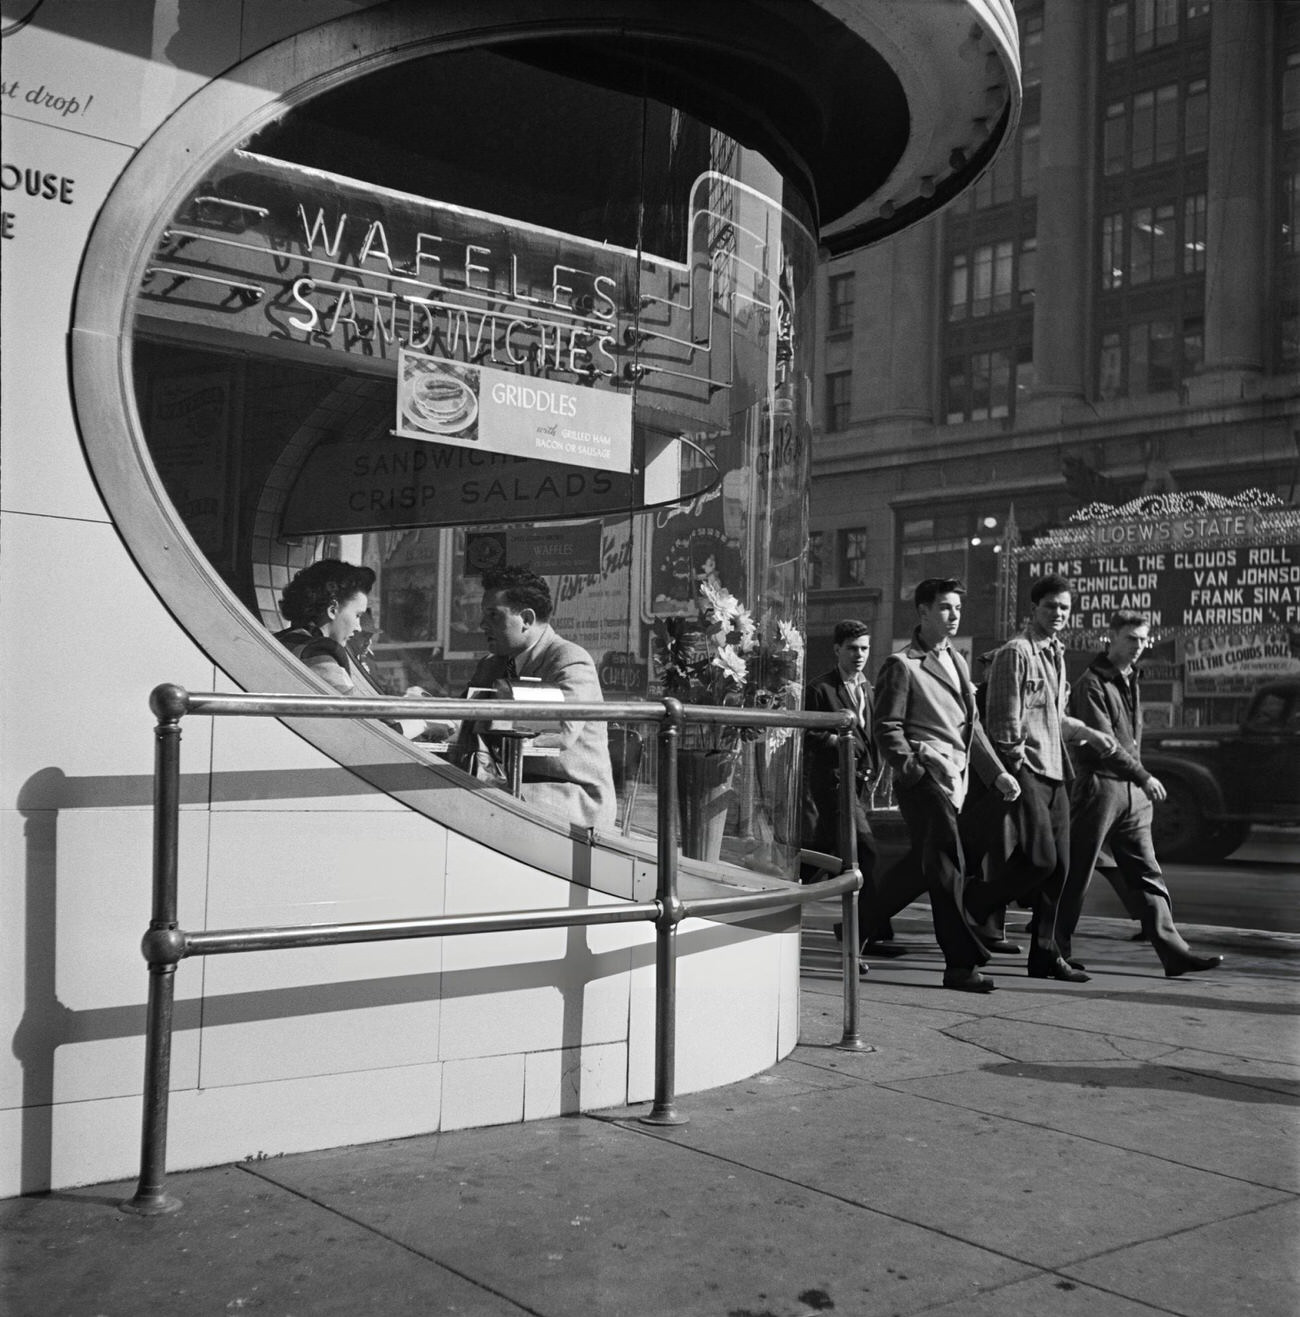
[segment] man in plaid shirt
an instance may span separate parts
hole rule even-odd
[[[1051,574],[1035,580],[1030,589],[1031,615],[1025,631],[1002,647],[993,659],[987,690],[986,730],[1005,767],[1014,775],[1022,791],[1008,818],[1015,834],[1008,858],[984,884],[967,889],[967,905],[972,918],[981,923],[995,907],[1014,901],[1032,908],[1028,975],[1080,983],[1090,977],[1062,958],[1055,941],[1055,920],[1069,863],[1069,799],[1072,770],[1066,744],[1086,744],[1101,758],[1115,753],[1115,737],[1094,729],[1066,713],[1069,695],[1061,636],[1073,605],[1069,581]]]

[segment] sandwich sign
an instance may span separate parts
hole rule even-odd
[[[632,396],[403,350],[399,354],[396,433],[402,437],[488,452],[625,473],[631,469]]]

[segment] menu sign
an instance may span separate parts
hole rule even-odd
[[[559,380],[539,378],[402,350],[399,354],[396,433],[404,438],[609,471],[630,472],[632,457],[632,396],[582,387]]]
[[[327,437],[312,450],[299,470],[282,515],[281,534],[357,533],[366,530],[588,518],[603,513],[624,512],[634,503],[634,480],[631,475],[479,451],[471,446],[457,447],[402,438],[343,440]]]

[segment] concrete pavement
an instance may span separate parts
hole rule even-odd
[[[894,921],[910,955],[872,964],[860,991],[869,1054],[836,1051],[842,1018],[828,903],[806,912],[801,1044],[789,1058],[746,1082],[679,1100],[690,1124],[670,1131],[636,1123],[638,1108],[248,1162],[171,1176],[168,1189],[185,1201],[178,1215],[142,1220],[116,1211],[132,1184],[105,1185],[0,1202],[5,1238],[0,1308],[11,1317],[124,1317],[245,1312],[290,1316],[471,1314],[475,1317],[787,1317],[923,1313],[954,1317],[1089,1317],[1293,1315],[1300,1306],[1300,936],[1183,927],[1197,949],[1223,951],[1226,963],[1214,972],[1166,980],[1150,948],[1130,941],[1127,922],[1085,918],[1075,948],[1095,977],[1082,986],[1027,979],[1023,957],[995,959],[999,991],[980,998],[940,987],[941,960],[919,907]]]

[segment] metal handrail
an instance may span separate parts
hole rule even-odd
[[[848,732],[852,714],[685,705],[670,697],[657,702],[502,702],[433,698],[197,693],[167,683],[154,689],[149,703],[156,717],[155,742],[152,915],[141,945],[149,972],[140,1174],[135,1195],[119,1206],[148,1217],[178,1210],[181,1201],[164,1192],[175,972],[180,961],[191,956],[527,929],[653,921],[656,928],[655,1092],[651,1110],[639,1119],[656,1126],[686,1124],[675,1102],[676,932],[682,919],[793,906],[834,894],[842,896],[844,1029],[837,1048],[869,1051],[859,1032],[857,949],[859,872],[853,812],[855,747],[851,735],[838,737],[840,768],[839,832],[841,873],[827,880],[798,888],[682,900],[678,893],[677,758],[681,727],[689,723]],[[523,719],[555,722],[576,720],[657,722],[658,726],[657,890],[655,900],[584,909],[547,909],[316,925],[188,931],[178,925],[178,881],[181,720],[186,716],[417,718],[487,723]]]

